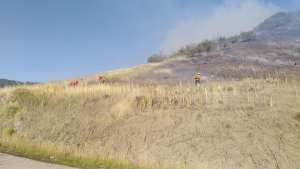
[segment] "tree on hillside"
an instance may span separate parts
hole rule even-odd
[[[156,63],[164,61],[166,58],[167,57],[165,57],[161,54],[155,54],[151,56],[150,56],[147,61],[149,62],[147,63]]]
[[[205,52],[209,52],[214,51],[217,47],[216,43],[215,42],[206,40],[206,41],[203,42],[202,45]]]
[[[252,32],[242,32],[240,35],[240,41],[243,42],[247,42],[253,39],[254,37],[254,33]]]

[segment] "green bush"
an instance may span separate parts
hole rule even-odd
[[[216,43],[212,41],[207,41],[209,40],[206,41],[202,43],[201,44],[204,51],[207,52],[214,51],[217,47]]]
[[[217,49],[217,43],[213,41],[211,41],[207,40],[203,42],[196,45],[195,44],[186,46],[187,47],[181,48],[176,54],[175,52],[175,56],[182,55],[184,55],[188,57],[196,57],[198,53],[199,54],[205,52],[209,52],[213,51]]]
[[[21,107],[30,107],[39,105],[40,103],[39,99],[29,90],[27,89],[20,88],[13,91],[11,97],[10,96],[10,101],[18,103]]]
[[[136,100],[136,102],[137,108],[141,110],[142,111],[144,111],[150,104],[150,99],[148,97],[144,96],[137,96],[135,100]]]
[[[10,118],[14,118],[16,114],[20,111],[21,108],[15,105],[7,105],[9,106],[4,106],[0,108],[0,117]]]
[[[150,56],[148,59],[148,63],[158,63],[163,61],[167,58],[160,55],[155,54],[155,55]]]
[[[12,128],[4,128],[2,132],[2,135],[5,136],[12,136],[15,132],[16,131]]]
[[[200,52],[198,51],[197,50],[197,46],[191,45],[189,45],[185,47],[180,49],[176,54],[177,55],[183,55],[189,57],[194,57],[197,52]]]
[[[254,39],[254,33],[252,32],[243,32],[240,34],[240,38],[242,42],[246,42],[251,40]]]
[[[230,42],[230,43],[234,44],[239,42],[239,37],[238,36],[234,36],[228,39]]]

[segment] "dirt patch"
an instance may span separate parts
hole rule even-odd
[[[298,113],[294,118],[299,121],[300,121],[300,113]]]

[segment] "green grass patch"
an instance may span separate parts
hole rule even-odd
[[[41,161],[58,164],[79,168],[84,169],[97,169],[101,168],[110,169],[143,169],[132,163],[125,160],[115,160],[102,158],[98,156],[88,155],[81,154],[74,151],[68,151],[54,146],[49,144],[32,143],[28,143],[22,139],[20,139],[13,137],[8,138],[0,138],[0,152],[10,154],[35,160]]]
[[[36,96],[35,96],[33,92],[27,89],[23,88],[16,88],[12,93],[10,97],[10,102],[17,103],[22,107],[31,107],[38,106],[40,103],[40,99]]]
[[[4,128],[2,132],[2,135],[6,137],[11,137],[15,132],[16,131],[12,128]]]
[[[6,106],[1,106],[0,109],[0,117],[9,118],[14,118],[17,113],[20,112],[21,108],[19,106],[13,105],[4,105]]]

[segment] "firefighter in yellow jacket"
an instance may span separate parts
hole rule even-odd
[[[194,79],[195,85],[199,85],[201,81],[201,73],[197,73],[194,77]]]

